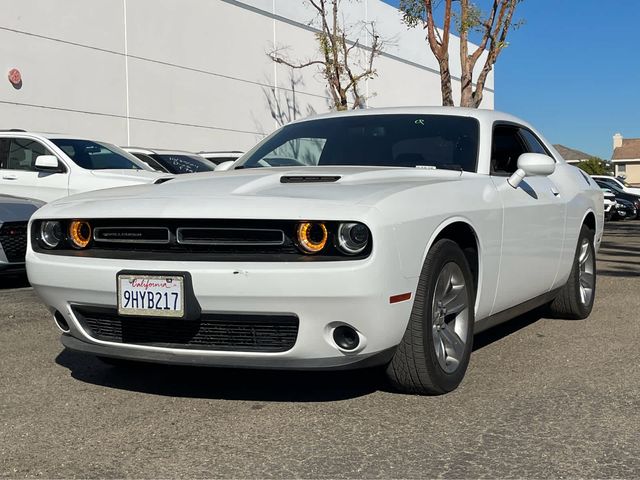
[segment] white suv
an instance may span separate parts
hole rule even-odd
[[[139,160],[115,146],[107,143],[58,134],[42,134],[13,130],[0,132],[0,191],[4,194],[35,199],[47,202],[76,193],[92,190],[146,183],[151,183],[168,175],[156,172]]]

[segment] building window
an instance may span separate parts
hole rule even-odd
[[[626,173],[626,164],[618,164],[617,167],[617,175],[625,175]]]

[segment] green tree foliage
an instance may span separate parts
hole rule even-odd
[[[613,170],[609,162],[605,162],[605,161],[598,157],[593,157],[586,160],[579,162],[576,166],[591,175],[611,175]]]

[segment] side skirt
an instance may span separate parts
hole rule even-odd
[[[558,288],[553,290],[515,306],[489,316],[477,321],[474,326],[474,334],[478,333],[505,322],[516,317],[543,305],[553,300],[558,294],[561,288]]]

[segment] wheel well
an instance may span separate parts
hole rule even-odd
[[[595,215],[591,212],[589,212],[585,218],[584,223],[587,227],[595,232],[596,228],[596,222]]]
[[[457,243],[463,251],[468,262],[473,276],[474,286],[477,290],[478,281],[479,267],[478,244],[477,237],[472,227],[466,223],[462,222],[455,222],[444,228],[438,235],[434,241],[434,243],[441,239],[448,239]]]

